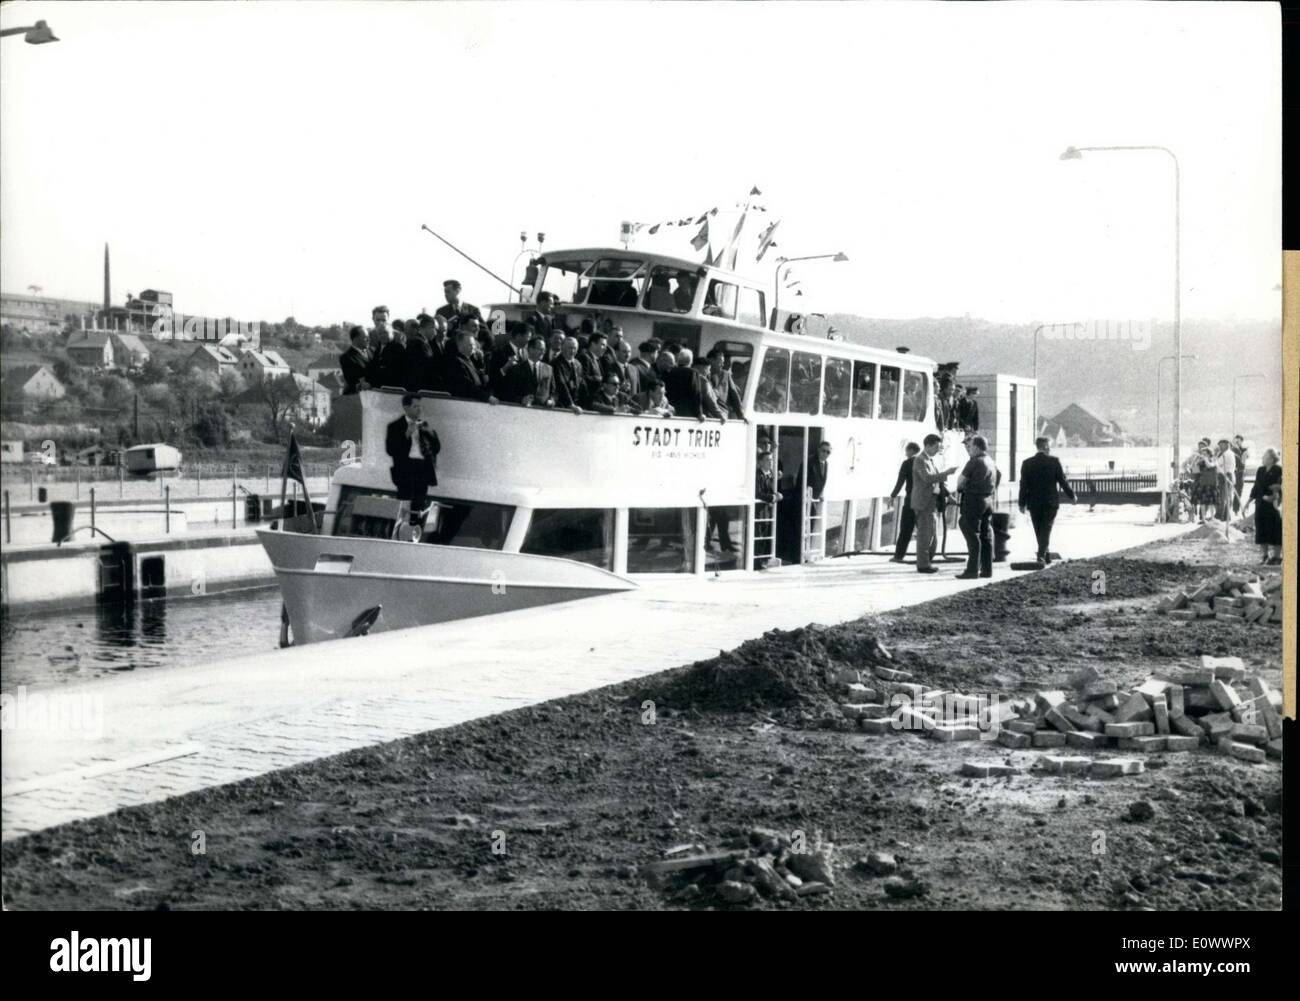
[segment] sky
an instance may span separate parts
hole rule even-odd
[[[61,41],[37,47],[6,37],[0,62],[0,287],[98,300],[103,243],[111,243],[115,301],[147,287],[173,291],[178,312],[312,323],[364,320],[379,301],[401,316],[441,304],[441,279],[461,278],[469,302],[500,302],[506,290],[420,229],[426,224],[505,277],[520,250],[519,231],[546,232],[545,249],[618,244],[619,222],[675,219],[734,204],[758,186],[779,246],[758,266],[747,252],[742,267],[771,283],[774,257],[844,252],[849,262],[797,264],[808,308],[892,318],[969,315],[1007,323],[1171,315],[1174,278],[1174,162],[1162,153],[1112,152],[1059,161],[1066,146],[1166,145],[1181,164],[1182,315],[1221,319],[1280,319],[1281,242],[1280,15],[1276,4],[1218,3],[587,3],[266,3],[6,3],[0,11],[4,28],[46,19]],[[701,259],[675,227],[633,245]]]

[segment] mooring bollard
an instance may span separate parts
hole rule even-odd
[[[165,534],[170,534],[170,487],[166,486],[163,491],[165,506],[164,510],[165,516]]]
[[[96,491],[94,486],[90,487],[90,524],[92,538],[96,530]]]

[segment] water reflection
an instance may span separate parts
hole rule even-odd
[[[272,586],[207,597],[188,597],[142,601],[126,605],[105,605],[76,611],[7,616],[0,627],[0,690],[9,691],[21,685],[38,686],[86,680],[112,673],[179,666],[274,650],[278,647],[280,597],[278,588]]]

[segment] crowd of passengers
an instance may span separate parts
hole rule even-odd
[[[374,307],[370,332],[357,325],[349,330],[350,346],[339,358],[346,393],[382,387],[443,392],[457,398],[609,414],[633,414],[746,420],[739,390],[731,376],[726,352],[716,348],[701,359],[675,341],[650,338],[633,347],[614,320],[585,318],[577,335],[570,333],[556,315],[557,297],[544,291],[538,295],[536,310],[523,321],[507,321],[504,333],[494,338],[478,307],[462,301],[459,281],[443,282],[446,303],[432,315],[422,313],[412,320],[391,320],[387,306]]]

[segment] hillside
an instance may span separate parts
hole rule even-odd
[[[1261,322],[1218,324],[1201,321],[1183,321],[1183,354],[1197,356],[1195,360],[1184,359],[1184,437],[1231,433],[1233,378],[1264,372],[1271,377],[1237,382],[1237,430],[1260,442],[1277,442],[1280,437],[1281,389],[1280,327]],[[1173,326],[1161,323],[1152,329],[1147,350],[1138,350],[1142,341],[1049,339],[1044,333],[1038,335],[1040,414],[1054,414],[1074,402],[1100,417],[1117,421],[1125,430],[1150,437],[1155,435],[1157,361],[1173,353]],[[874,319],[846,314],[829,314],[828,319],[849,341],[887,348],[904,347],[940,362],[960,361],[960,373],[981,374],[995,372],[1032,376],[1034,325],[999,324],[968,317],[894,319]],[[1170,434],[1173,360],[1163,363],[1160,402],[1163,435]]]

